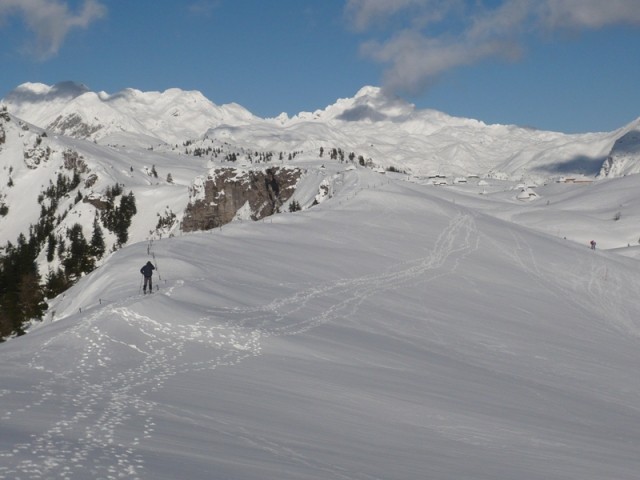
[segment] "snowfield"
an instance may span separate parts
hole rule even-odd
[[[345,169],[326,172],[333,195],[311,209],[277,215],[259,222],[239,221],[209,232],[135,243],[112,254],[101,268],[88,275],[52,305],[46,321],[33,326],[28,334],[0,345],[0,479],[219,479],[460,480],[637,479],[640,471],[640,273],[635,256],[587,248],[588,235],[602,237],[609,227],[633,229],[631,219],[640,211],[632,199],[618,223],[604,214],[591,232],[576,209],[595,210],[605,196],[628,190],[595,186],[550,185],[540,190],[540,198],[527,204],[514,199],[518,192],[494,185],[482,196],[478,184],[443,188],[408,180],[408,175],[379,174],[365,168]],[[155,294],[141,295],[139,269],[148,259],[157,263]],[[637,190],[640,179],[630,176],[622,179]],[[544,228],[542,218],[549,218],[553,226]],[[614,243],[615,228],[606,240]]]

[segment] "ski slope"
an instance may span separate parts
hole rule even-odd
[[[101,268],[86,276],[52,306],[49,317],[26,335],[0,345],[0,479],[219,479],[460,480],[637,479],[640,468],[640,318],[638,261],[525,225],[538,207],[522,207],[519,217],[505,194],[497,191],[491,196],[406,182],[406,178],[357,168],[332,177],[332,196],[316,207],[255,222],[236,222],[213,231],[133,244],[112,254]],[[149,259],[156,262],[156,293],[141,296],[139,268]],[[547,192],[553,206],[568,193]],[[590,189],[574,190],[588,203]],[[581,229],[567,222],[567,232]]]

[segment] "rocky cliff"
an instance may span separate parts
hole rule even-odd
[[[234,168],[216,168],[211,170],[207,176],[196,178],[190,190],[190,199],[186,208],[181,229],[186,232],[211,229],[225,224],[236,218],[247,218],[258,220],[277,212],[283,204],[290,199],[303,172],[300,168],[273,167],[262,169],[243,170]]]

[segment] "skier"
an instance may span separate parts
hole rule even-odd
[[[592,250],[595,250],[596,248],[596,244],[595,240],[591,240],[590,245]]]
[[[153,271],[156,267],[149,261],[140,269],[140,273],[144,276],[144,280],[143,293],[146,294],[147,286],[149,287],[149,292],[151,293],[153,292],[152,285],[152,277]]]

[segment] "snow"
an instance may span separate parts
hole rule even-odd
[[[130,88],[113,94],[90,92],[86,86],[66,82],[58,85],[22,84],[3,99],[11,114],[44,128],[56,128],[59,132],[96,141],[103,145],[112,145],[119,135],[128,134],[130,146],[132,133],[154,146],[159,144],[180,145],[183,141],[205,138],[256,150],[317,151],[321,146],[325,148],[341,147],[347,155],[352,151],[382,168],[400,166],[413,174],[428,175],[435,171],[452,176],[489,172],[507,178],[516,178],[525,175],[540,181],[569,172],[597,175],[619,138],[639,129],[640,119],[615,131],[570,135],[505,125],[487,125],[477,120],[453,117],[434,110],[421,110],[398,98],[390,97],[377,87],[363,87],[351,98],[338,99],[335,103],[313,113],[303,112],[291,118],[285,115],[268,119],[258,118],[236,103],[218,106],[196,91],[185,91],[175,88],[160,92],[143,92]],[[625,145],[626,151],[635,151],[636,155],[623,156],[613,170],[611,175],[621,176],[628,173],[637,173],[637,137],[629,135],[632,145]]]
[[[426,175],[437,169],[422,167],[425,176],[387,173],[319,158],[315,148],[289,163],[307,169],[295,196],[304,209],[254,222],[240,219],[213,231],[158,238],[150,233],[161,211],[181,213],[194,179],[209,172],[213,161],[128,143],[108,146],[60,136],[43,140],[58,151],[33,181],[33,192],[56,167],[60,149],[72,145],[104,179],[102,185],[122,182],[135,191],[138,208],[127,247],[110,254],[101,266],[52,302],[43,322],[34,324],[26,335],[0,344],[0,479],[232,479],[448,480],[637,479],[640,468],[640,346],[639,259],[640,175],[598,179],[589,185],[536,182],[535,199],[518,201],[518,184],[531,185],[533,178],[469,177],[467,183],[434,187]],[[22,154],[15,145],[18,140],[32,144],[38,131],[14,129],[12,121],[2,153],[3,162]],[[148,259],[155,263],[155,293],[142,296],[139,269]],[[494,143],[509,127],[481,126],[475,138]],[[612,133],[578,140],[597,149],[618,138]],[[11,209],[0,225],[8,238],[19,227]],[[486,174],[487,156],[480,163],[461,165],[469,172]],[[9,205],[22,201],[25,190],[7,189]],[[374,132],[356,121],[346,131]],[[233,133],[248,144],[252,129]],[[321,184],[328,194],[312,207]],[[153,179],[144,170],[157,167],[161,179]],[[364,88],[358,101],[377,92]],[[176,184],[161,181],[170,170]],[[398,129],[379,139],[390,143]],[[599,244],[594,252],[587,247],[592,238]],[[291,145],[285,135],[278,152]],[[23,201],[25,214],[37,207]],[[301,131],[312,129],[294,119]],[[445,142],[432,148],[450,150]]]
[[[222,478],[459,479],[636,478],[640,463],[637,453],[640,440],[639,378],[640,306],[636,301],[639,279],[637,261],[502,221],[473,207],[472,198],[439,189],[358,169],[344,172],[341,182],[334,182],[334,197],[311,209],[272,217],[269,221],[233,223],[210,232],[137,243],[112,254],[103,267],[84,278],[53,305],[48,319],[0,348],[2,421],[0,478]],[[140,296],[138,269],[148,258],[156,261],[158,290],[152,295]]]
[[[169,143],[180,143],[185,139],[197,137],[213,124],[228,122],[234,125],[247,123],[255,118],[250,112],[236,104],[216,106],[197,91],[185,91],[175,88],[160,92],[144,92],[129,88],[113,94],[90,92],[86,86],[67,82],[52,86],[30,83],[22,84],[7,95],[3,100],[10,112],[18,117],[45,128],[49,128],[59,118],[65,119],[76,115],[85,123],[99,129],[88,136],[92,139],[100,140],[113,134],[118,134],[124,131],[146,136]]]

